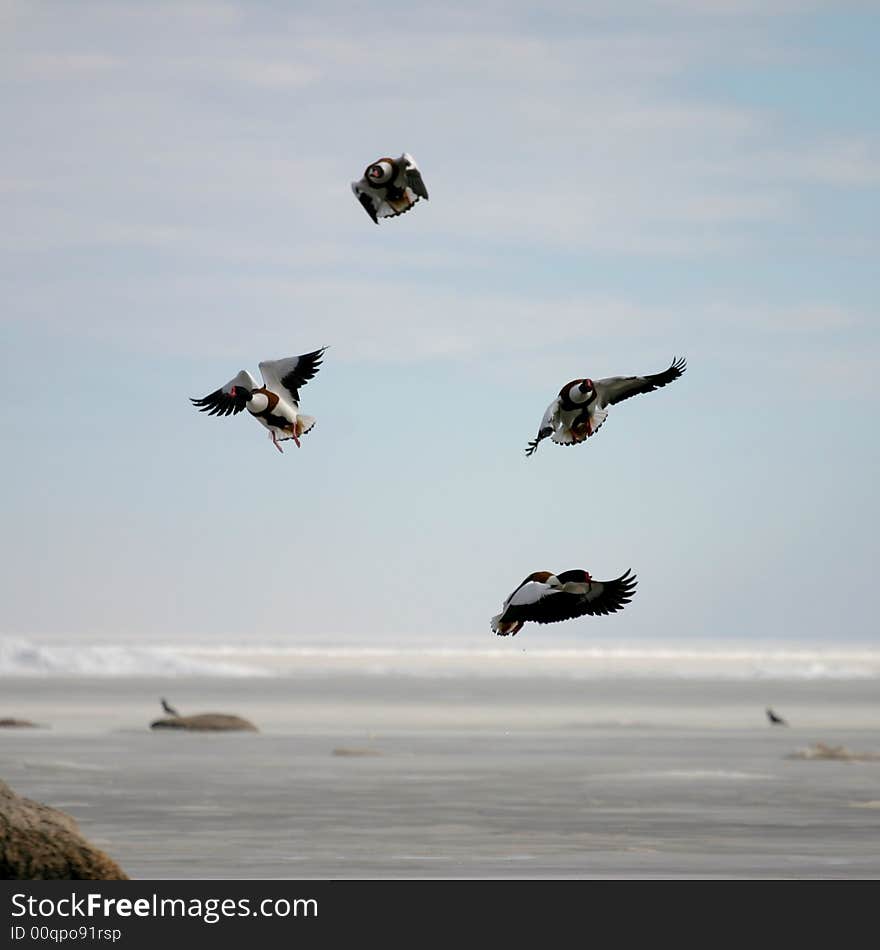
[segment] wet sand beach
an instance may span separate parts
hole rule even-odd
[[[0,774],[16,791],[70,812],[90,839],[114,857],[133,878],[389,878],[578,877],[601,878],[871,878],[880,876],[880,762],[790,760],[789,754],[819,741],[856,750],[880,751],[879,691],[876,679],[718,680],[651,678],[584,680],[557,676],[343,675],[331,671],[323,676],[176,678],[134,677],[12,678],[4,680],[4,704],[18,715],[50,723],[49,730],[9,730],[0,737]],[[146,728],[167,693],[189,711],[224,711],[245,715],[260,727],[260,734],[159,734]],[[794,724],[790,728],[769,727],[762,712],[770,700]]]

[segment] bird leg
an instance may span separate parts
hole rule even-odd
[[[574,437],[577,442],[583,442],[593,434],[593,431],[589,414],[586,417],[574,423],[571,430]]]
[[[276,449],[283,455],[283,449],[279,443],[278,443],[274,429],[270,431],[270,437]]]
[[[301,444],[297,432],[298,422],[294,422],[290,428],[291,433],[294,441],[297,447],[300,448]]]

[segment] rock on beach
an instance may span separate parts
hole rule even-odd
[[[216,713],[203,713],[198,715],[170,717],[157,720],[151,723],[150,729],[164,729],[198,731],[245,731],[258,732],[257,727],[247,720],[235,715]]]
[[[0,780],[0,879],[11,880],[129,880],[128,875],[106,854],[82,836],[75,820],[64,812],[18,795],[7,785]]]

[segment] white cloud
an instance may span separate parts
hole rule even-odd
[[[837,0],[758,0],[648,0],[649,4],[659,8],[664,8],[679,14],[713,17],[750,17],[756,15],[762,17],[778,17],[821,10],[840,10],[845,7],[849,9],[871,9],[875,0],[850,0],[846,3],[842,3]]]
[[[815,148],[805,150],[789,157],[788,170],[793,177],[832,185],[858,187],[863,186],[875,186],[880,184],[880,139],[850,138],[818,143]]]
[[[514,350],[552,310],[579,327],[585,309],[608,313],[617,333],[649,333],[670,323],[669,303],[645,308],[638,292],[605,292],[589,255],[610,253],[629,263],[636,289],[641,261],[699,262],[765,251],[787,227],[798,241],[823,240],[804,226],[801,197],[806,186],[876,185],[878,146],[870,134],[807,137],[796,146],[786,140],[769,109],[740,108],[677,83],[720,55],[728,68],[739,54],[734,31],[752,29],[747,22],[715,30],[673,18],[648,29],[644,15],[628,18],[597,17],[588,28],[540,30],[496,5],[438,10],[429,31],[408,14],[389,24],[291,8],[199,3],[140,6],[86,3],[81,17],[50,15],[46,6],[22,13],[21,46],[7,71],[44,70],[46,84],[27,85],[25,99],[10,103],[18,134],[0,157],[0,186],[11,202],[10,222],[0,241],[9,252],[50,255],[58,285],[13,292],[19,315],[59,314],[96,332],[151,345],[161,327],[166,346],[203,346],[196,329],[210,311],[218,339],[232,338],[242,312],[268,345],[280,312],[295,312],[311,335],[324,325],[366,359],[466,356],[495,344]],[[402,220],[371,226],[347,188],[386,141],[419,156],[433,200]],[[542,291],[526,298],[499,294],[497,274],[510,251],[524,261],[531,250],[544,270]],[[582,298],[554,291],[552,259],[584,259]],[[831,305],[794,317],[772,316],[753,325],[821,326],[842,318]],[[66,274],[66,260],[113,258],[90,288],[103,303],[89,303],[88,275]],[[472,275],[483,261],[494,280],[449,288],[461,269]],[[118,321],[118,313],[138,313],[136,326]],[[576,17],[576,8],[557,3],[552,11]],[[64,82],[65,71],[87,78],[84,84]]]
[[[124,63],[119,57],[98,53],[63,53],[59,54],[40,54],[13,58],[7,62],[6,70],[20,78],[28,79],[61,80],[83,75],[102,74],[120,67]]]
[[[826,354],[819,360],[812,361],[803,367],[804,373],[813,379],[821,378],[829,390],[841,395],[880,398],[880,351],[875,347],[867,352],[856,353],[849,351]]]
[[[745,301],[738,305],[729,302],[709,305],[705,308],[706,318],[714,322],[756,330],[813,336],[817,334],[834,334],[842,330],[867,324],[868,319],[864,314],[833,304],[825,304],[809,301],[801,305],[773,306],[761,301]]]

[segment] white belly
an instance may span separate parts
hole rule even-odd
[[[257,415],[252,411],[252,415],[265,427],[270,430],[280,431],[278,421],[278,417],[284,420],[283,426],[292,426],[296,421],[298,414],[295,408],[280,400],[269,414],[273,419],[272,423],[265,417]],[[248,408],[250,411],[250,404]]]
[[[583,409],[579,408],[575,410],[561,411],[560,410],[559,417],[560,426],[558,431],[566,432],[566,433],[570,432],[572,426],[578,418],[582,417]]]

